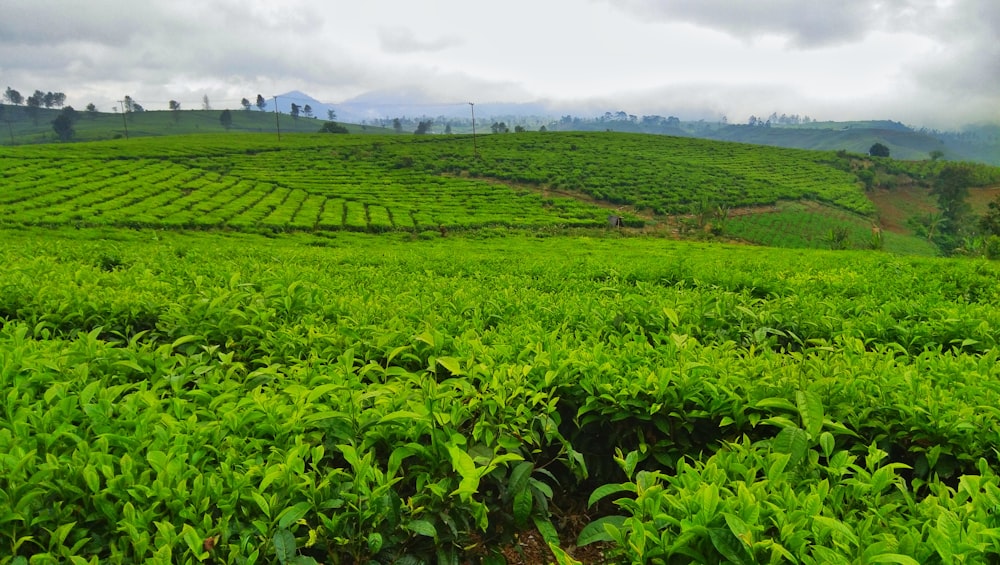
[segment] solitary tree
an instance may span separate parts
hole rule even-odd
[[[180,116],[181,104],[174,100],[170,100],[168,104],[169,104],[169,108],[172,113],[173,118],[175,123],[179,121]]]
[[[968,189],[975,184],[975,172],[972,165],[965,163],[947,163],[940,171],[931,190],[932,194],[937,198],[938,204],[943,221],[943,225],[939,231],[942,237],[938,243],[945,253],[950,253],[957,245],[957,239],[965,228],[965,220],[970,210],[970,206],[966,201],[968,194]]]
[[[208,111],[206,110],[211,110],[211,106],[210,103],[209,98],[206,93],[203,97],[202,102],[202,109]]]
[[[937,161],[943,158],[945,154],[942,150],[937,149],[929,152],[929,156],[932,161]]]
[[[980,229],[986,234],[991,235],[1000,236],[1000,196],[999,196],[989,203],[987,211],[980,220]]]
[[[256,100],[256,105],[259,111],[265,111],[267,106],[267,102],[265,98],[260,94],[258,94]]]
[[[313,117],[313,110],[311,106],[312,105],[307,104],[302,109],[303,113],[306,117],[311,118]]]
[[[95,104],[91,103],[90,103],[86,106],[86,110],[91,117],[94,117],[98,111],[98,110]]]
[[[252,106],[251,102],[246,98],[241,99],[241,105],[245,111],[250,111]]]
[[[402,124],[399,118],[394,118],[392,122],[394,131],[397,133],[401,133],[402,131]]]
[[[885,145],[879,142],[877,142],[871,146],[869,150],[869,155],[875,157],[890,157],[890,149]]]
[[[24,99],[20,92],[9,87],[8,86],[4,94],[4,99],[8,101],[11,105],[19,106],[24,103]]]
[[[328,121],[334,121],[336,118],[336,114],[334,110],[332,109],[328,109],[327,111],[327,115]]]
[[[233,119],[231,113],[229,109],[225,109],[220,115],[220,124],[227,130],[231,129]]]
[[[301,108],[300,106],[293,102],[292,104],[291,102],[291,107],[290,112],[293,118],[297,120],[300,114]]]
[[[76,118],[76,113],[70,105],[52,121],[52,125],[53,129],[61,141],[69,141],[74,136],[75,131],[73,126]]]

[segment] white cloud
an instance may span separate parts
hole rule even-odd
[[[403,27],[378,28],[378,35],[382,48],[387,52],[408,54],[416,52],[430,52],[439,51],[461,45],[461,39],[454,37],[442,37],[431,40],[419,40],[411,29]]]
[[[0,61],[3,83],[28,93],[36,89],[67,92],[70,104],[107,106],[128,92],[152,109],[175,98],[194,108],[207,93],[218,108],[261,93],[267,96],[295,88],[332,103],[370,91],[419,90],[425,98],[447,103],[456,100],[573,103],[598,111],[623,109],[629,112],[728,114],[732,117],[775,111],[849,120],[862,116],[904,120],[918,125],[1000,118],[1000,3],[993,0],[548,0],[483,1],[471,4],[458,0],[373,0],[335,5],[319,0],[176,0],[170,3],[111,0],[34,0],[5,3],[0,20]]]

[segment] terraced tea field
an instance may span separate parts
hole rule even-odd
[[[531,134],[486,137],[479,141],[479,157],[473,154],[470,137],[442,136],[431,138],[295,135],[280,142],[268,137],[235,134],[227,136],[191,136],[55,146],[18,147],[0,152],[0,217],[6,224],[293,230],[415,230],[483,227],[604,226],[609,205],[622,205],[628,226],[644,223],[628,210],[656,213],[684,213],[705,199],[741,206],[808,197],[822,200],[865,215],[873,210],[852,175],[826,164],[827,154],[660,137],[623,135]],[[607,203],[603,208],[571,198],[544,194],[546,189],[570,190]]]

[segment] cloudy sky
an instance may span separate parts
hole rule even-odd
[[[1000,0],[173,0],[0,0],[0,90],[10,86],[26,95],[36,90],[66,92],[68,103],[80,108],[93,101],[103,111],[127,93],[149,109],[166,108],[168,100],[179,100],[185,108],[197,107],[205,94],[215,107],[237,107],[241,98],[300,90],[322,101],[335,104],[372,91],[418,95],[427,103],[542,102],[555,109],[576,109],[581,115],[623,110],[635,114],[674,114],[686,119],[728,117],[731,122],[773,112],[808,115],[818,119],[892,119],[919,126],[950,127],[981,121],[1000,122]]]

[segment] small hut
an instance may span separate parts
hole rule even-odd
[[[608,223],[610,227],[615,227],[619,228],[623,227],[623,221],[621,216],[617,215],[608,215]]]

